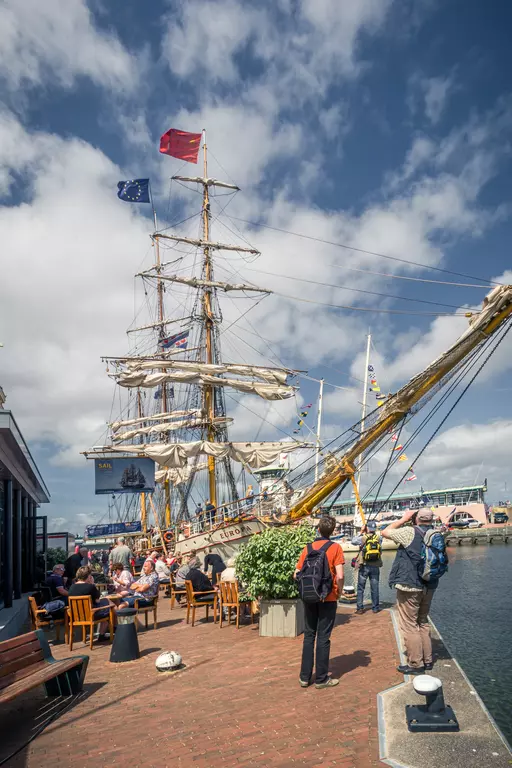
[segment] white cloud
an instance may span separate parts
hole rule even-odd
[[[425,107],[425,114],[432,124],[438,123],[445,108],[448,97],[454,86],[454,81],[453,77],[432,77],[422,81],[422,87],[424,91]]]
[[[109,88],[131,91],[137,81],[137,71],[132,58],[112,32],[105,32],[95,27],[94,20],[85,0],[66,0],[64,5],[58,0],[4,0],[0,12],[0,76],[13,91],[21,87],[36,86],[49,80],[69,88],[77,76],[86,76],[96,83]]]
[[[385,19],[392,0],[361,0],[357,3],[340,3],[335,0],[300,0],[292,9],[290,5],[267,3],[255,10],[239,0],[191,0],[169,13],[167,32],[163,42],[163,52],[173,72],[183,78],[197,75],[203,82],[220,81],[230,83],[241,77],[236,57],[243,53],[253,57],[257,74],[248,76],[243,84],[242,93],[256,81],[263,82],[287,104],[324,94],[329,84],[343,77],[352,77],[359,73],[361,65],[357,55],[362,32],[376,32]]]
[[[144,234],[150,228],[138,215],[137,208],[120,202],[115,195],[115,183],[122,172],[99,151],[82,141],[62,139],[54,135],[29,133],[11,118],[8,123],[18,151],[12,155],[17,169],[30,177],[29,201],[0,209],[0,230],[4,253],[9,253],[10,270],[3,269],[0,287],[0,326],[2,330],[2,383],[27,439],[52,440],[62,447],[61,461],[82,462],[78,452],[97,438],[105,423],[112,387],[99,360],[101,354],[124,352],[123,332],[133,311],[133,277],[149,242]],[[0,149],[0,165],[9,166],[8,145]]]

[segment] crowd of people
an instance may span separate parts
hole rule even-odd
[[[193,549],[189,555],[181,556],[167,555],[156,550],[134,554],[122,536],[113,547],[104,550],[90,551],[85,547],[77,547],[75,552],[63,563],[56,564],[45,582],[51,593],[51,600],[47,605],[53,608],[52,615],[60,616],[70,596],[90,596],[93,608],[104,608],[106,619],[112,606],[115,611],[128,607],[147,607],[152,605],[161,584],[170,585],[173,575],[177,589],[185,589],[185,580],[191,581],[194,592],[210,592],[216,590],[218,579],[235,581],[235,559],[228,560],[227,565],[218,554],[205,550],[203,564]],[[97,584],[104,580],[108,580],[108,591],[121,596],[123,600],[116,605],[107,597],[101,597]],[[106,623],[99,626],[98,640],[106,639]],[[103,612],[97,611],[96,617],[103,618]],[[179,603],[181,595],[176,595]]]

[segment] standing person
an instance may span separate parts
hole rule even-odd
[[[205,508],[205,513],[206,521],[211,527],[215,521],[216,509],[211,501],[207,501]]]
[[[111,551],[109,555],[109,564],[111,571],[113,563],[120,563],[129,568],[131,567],[131,561],[133,556],[130,548],[126,545],[124,536],[117,539],[117,544]]]
[[[324,589],[331,588],[324,599],[317,602],[304,602],[305,626],[301,667],[299,681],[301,687],[308,688],[312,677],[316,638],[316,668],[315,687],[320,689],[339,685],[339,680],[328,676],[330,648],[330,638],[335,622],[338,596],[342,593],[344,582],[344,556],[341,546],[329,540],[336,526],[336,520],[330,516],[320,518],[318,526],[319,537],[315,541],[304,548],[296,565],[295,578],[302,579],[301,570],[313,551],[318,552],[322,550],[327,563],[330,576],[323,585]]]
[[[205,550],[206,555],[204,561],[204,572],[207,573],[210,566],[212,567],[211,581],[214,586],[217,584],[217,575],[221,573],[225,570],[226,566],[219,554],[213,553],[209,549]]]
[[[106,576],[108,575],[109,565],[109,553],[111,548],[109,548],[109,550],[104,549],[101,553],[101,562],[104,574]]]
[[[364,594],[367,581],[369,578],[372,603],[372,611],[376,613],[380,612],[379,597],[379,587],[380,569],[382,565],[382,537],[377,534],[377,526],[375,520],[369,520],[361,530],[361,534],[352,539],[352,544],[360,547],[356,560],[356,568],[358,572],[357,595],[357,603],[356,614],[360,615],[364,614]]]
[[[396,588],[397,604],[400,628],[404,640],[408,663],[397,668],[402,674],[422,674],[424,670],[433,669],[432,647],[428,617],[430,606],[440,578],[430,578],[427,584],[420,574],[422,567],[422,552],[424,540],[428,532],[432,529],[433,513],[430,509],[407,510],[400,520],[393,522],[382,531],[383,537],[394,541],[399,547],[389,577],[390,588]],[[447,565],[438,571],[440,576],[446,571]],[[440,532],[436,532],[435,536],[443,537]],[[447,563],[446,553],[444,550],[444,562]]]
[[[247,506],[249,510],[253,508],[252,507],[254,502],[254,490],[252,485],[248,485],[247,490]]]
[[[88,551],[86,547],[81,547],[78,552],[68,557],[64,564],[64,575],[68,587],[75,578],[77,571],[83,565],[84,561],[86,562]]]

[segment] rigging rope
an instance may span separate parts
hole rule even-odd
[[[239,217],[229,217],[247,224],[251,226],[260,227],[305,239],[341,248],[368,255],[371,255],[422,268],[466,278],[474,280],[479,280],[491,285],[502,285],[501,283],[489,280],[488,279],[424,264],[417,262],[372,251],[345,244],[295,232],[288,230],[267,225],[260,222],[252,222]]]

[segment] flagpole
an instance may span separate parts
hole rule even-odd
[[[161,338],[164,331],[163,323],[164,319],[164,293],[165,289],[164,282],[161,278],[161,260],[159,244],[159,238],[154,238],[153,240],[156,249],[155,254],[155,262],[157,277],[158,317],[158,322],[161,324],[159,333]],[[170,487],[168,478],[164,481],[165,501],[165,527],[170,529],[171,521]],[[167,387],[165,382],[161,384],[162,400],[162,412],[168,413],[168,406]],[[154,232],[158,231],[157,215],[155,209],[151,187],[151,183],[149,183],[150,196],[153,214]]]
[[[319,384],[319,395],[318,414],[317,421],[316,444],[315,472],[315,482],[319,481],[318,480],[319,474],[319,467],[320,453],[321,443],[320,439],[321,427],[322,413],[323,395],[324,379],[322,378]]]
[[[366,355],[363,396],[362,405],[362,410],[360,434],[363,435],[365,428],[365,421],[367,405],[368,383],[369,366],[371,343],[371,334],[369,331],[367,337]],[[363,454],[361,454],[358,459],[356,484],[358,495],[360,490],[361,469],[363,458]],[[358,508],[358,502],[356,497],[355,508],[355,515],[361,512]]]

